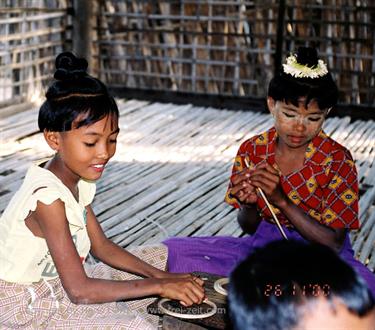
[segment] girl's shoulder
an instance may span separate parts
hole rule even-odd
[[[48,205],[57,199],[61,199],[65,203],[70,204],[75,202],[74,197],[68,188],[63,183],[63,182],[50,171],[44,168],[39,166],[39,162],[31,165],[26,175],[22,186],[19,192],[23,195],[32,196],[32,199],[39,200]],[[80,202],[84,205],[87,205],[91,203],[94,197],[96,190],[95,183],[82,180],[80,180],[78,185]]]
[[[272,127],[272,128],[268,130],[253,136],[241,143],[239,150],[244,153],[249,152],[255,148],[268,149],[267,146],[271,145],[274,141],[276,137],[276,131],[274,127]]]
[[[64,195],[63,188],[53,176],[48,173],[48,171],[40,167],[36,164],[32,164],[28,170],[21,186],[12,197],[5,210],[2,216],[6,219],[10,218],[8,222],[10,224],[12,219],[16,222],[22,222],[27,217],[30,212],[35,211],[38,201],[43,202],[43,204],[48,205],[52,204],[56,199],[64,199]]]
[[[66,209],[76,210],[79,214],[84,206],[91,204],[91,203],[94,198],[96,190],[95,183],[81,180],[78,185],[79,193],[79,201],[77,202],[70,190],[50,171],[41,167],[34,163],[28,170],[21,186],[11,199],[3,213],[2,217],[11,219],[15,218],[22,222],[26,218],[30,211],[35,211],[38,202],[41,202],[46,205],[50,205],[54,202],[59,199],[64,203]]]
[[[33,163],[29,168],[26,174],[21,188],[25,193],[29,193],[33,194],[39,191],[63,191],[64,186],[60,180],[50,171],[39,166],[39,163]]]
[[[327,158],[329,158],[333,161],[353,161],[353,158],[349,149],[344,146],[329,136],[322,130],[318,135],[313,141],[313,146],[321,153]]]

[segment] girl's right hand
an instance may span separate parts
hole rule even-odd
[[[235,175],[231,179],[232,186],[230,189],[230,195],[236,198],[239,203],[244,205],[249,204],[255,204],[258,198],[255,186],[251,182],[250,178],[252,171],[249,168]]]
[[[161,291],[160,296],[164,298],[179,300],[181,304],[185,306],[189,306],[193,304],[201,304],[205,298],[205,294],[203,286],[204,282],[197,277],[192,275],[187,277],[179,277],[164,279],[160,279]]]

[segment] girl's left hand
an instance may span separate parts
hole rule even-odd
[[[257,166],[254,170],[250,177],[251,183],[255,186],[261,188],[271,203],[279,207],[287,201],[287,197],[281,187],[280,182],[280,176],[278,171],[272,166],[268,162],[264,162]]]

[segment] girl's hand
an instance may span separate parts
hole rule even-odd
[[[287,201],[287,197],[281,187],[280,182],[280,176],[278,171],[272,166],[268,162],[264,162],[257,166],[250,176],[251,183],[256,187],[261,188],[266,195],[270,202],[279,207],[283,205]]]
[[[253,204],[257,202],[257,196],[255,188],[250,179],[252,171],[250,169],[246,169],[240,173],[233,176],[231,180],[232,186],[230,189],[230,194],[238,200],[242,204]]]
[[[160,279],[161,289],[160,296],[164,298],[179,300],[181,304],[185,306],[189,306],[193,304],[201,304],[205,298],[205,294],[203,286],[204,282],[199,278],[190,274],[176,274],[182,276],[179,277]]]

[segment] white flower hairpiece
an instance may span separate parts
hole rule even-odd
[[[286,64],[283,64],[283,69],[286,74],[289,74],[296,78],[310,78],[312,79],[321,77],[327,74],[328,70],[326,65],[322,60],[318,60],[318,64],[312,68],[302,64],[298,63],[295,55],[290,55],[286,60]]]

